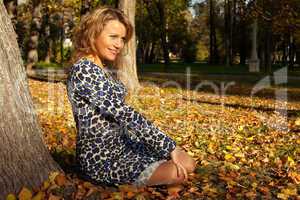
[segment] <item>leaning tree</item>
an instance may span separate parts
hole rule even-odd
[[[2,198],[11,192],[16,194],[22,186],[31,187],[35,187],[41,184],[48,176],[51,171],[61,170],[60,168],[52,158],[49,152],[45,146],[42,137],[42,132],[38,123],[28,85],[26,74],[22,62],[21,57],[16,38],[10,18],[6,11],[2,1],[0,1],[0,110],[1,108],[0,117],[0,197]]]
[[[131,94],[139,90],[140,86],[137,74],[136,55],[136,45],[135,24],[135,9],[136,1],[134,0],[121,0],[119,1],[118,2],[118,8],[122,10],[128,17],[134,28],[133,35],[131,39],[127,44],[123,50],[122,52],[122,56],[120,56],[116,63],[118,68],[118,76],[123,83],[124,83],[128,90]]]

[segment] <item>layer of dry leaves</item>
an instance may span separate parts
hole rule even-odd
[[[53,200],[62,199],[300,199],[300,106],[299,102],[300,90],[296,88],[287,90],[291,98],[288,102],[274,100],[274,94],[263,94],[258,97],[249,97],[245,91],[252,89],[245,86],[231,87],[231,95],[223,96],[207,92],[170,88],[161,88],[144,84],[142,88],[137,94],[127,99],[127,103],[151,120],[162,130],[176,140],[178,144],[198,161],[197,170],[191,176],[188,182],[179,186],[165,186],[138,188],[128,185],[113,187],[98,186],[81,179],[74,173],[60,174],[54,171],[39,189],[30,190],[25,187],[16,196],[20,199],[49,199]],[[30,89],[43,132],[45,143],[54,156],[58,156],[62,163],[72,165],[75,152],[75,146],[76,132],[70,105],[67,98],[65,85],[61,83],[51,83],[29,80]],[[10,194],[6,199],[15,199],[16,195]],[[280,88],[273,88],[273,92]]]

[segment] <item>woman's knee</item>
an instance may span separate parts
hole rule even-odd
[[[182,149],[182,154],[181,159],[182,157],[182,164],[183,166],[187,171],[189,173],[195,172],[194,171],[196,167],[196,162],[188,153],[183,150]]]
[[[178,169],[174,163],[172,161],[172,171],[169,172],[171,172],[170,176],[171,174],[170,179],[170,184],[179,184],[184,182],[185,181],[185,177],[184,173],[178,171]]]
[[[184,175],[182,174],[183,175],[178,175],[176,174],[178,173],[174,174],[171,178],[170,184],[180,184],[186,181]]]
[[[184,182],[185,180],[184,174],[178,173],[177,168],[173,162],[171,161],[167,161],[159,166],[152,175],[148,181],[147,185],[155,185],[168,184],[166,185],[173,184],[179,184]]]
[[[185,167],[188,173],[190,173],[194,172],[194,171],[196,167],[196,161],[191,157],[190,156],[187,162],[186,161],[184,167]]]

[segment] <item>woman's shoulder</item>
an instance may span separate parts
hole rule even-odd
[[[104,75],[104,74],[103,70],[99,68],[96,64],[89,60],[83,57],[73,63],[72,68],[71,66],[72,70],[71,71],[79,73],[86,74],[86,75],[91,74]]]

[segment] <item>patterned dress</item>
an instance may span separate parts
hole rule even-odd
[[[72,67],[67,80],[67,87],[68,97],[72,107],[74,118],[78,132],[76,146],[76,155],[81,171],[90,179],[96,182],[104,184],[116,184],[133,183],[137,181],[145,171],[149,171],[149,167],[166,160],[170,159],[170,152],[175,149],[177,143],[160,130],[151,122],[124,102],[127,92],[123,84],[112,76],[108,71],[100,67],[91,61],[85,58],[80,58]]]

